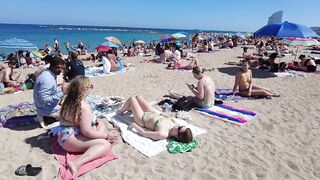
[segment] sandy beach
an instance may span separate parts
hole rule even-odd
[[[199,142],[199,146],[191,152],[175,155],[171,154],[166,151],[152,158],[147,158],[122,140],[120,135],[112,150],[120,158],[110,162],[95,170],[83,175],[78,179],[152,179],[156,180],[167,179],[200,179],[204,180],[225,179],[250,180],[263,179],[273,180],[277,179],[306,180],[320,179],[320,104],[319,100],[320,74],[307,73],[307,77],[271,77],[269,73],[259,70],[253,70],[254,84],[268,88],[281,94],[281,98],[250,100],[242,100],[238,102],[227,102],[230,104],[257,112],[258,116],[250,123],[240,126],[205,116],[197,112],[191,111],[192,118],[189,123],[205,129],[208,133],[195,137]],[[105,96],[121,96],[125,98],[134,95],[142,95],[150,101],[160,100],[171,89],[186,95],[192,95],[185,83],[197,83],[190,72],[174,71],[165,69],[166,65],[158,64],[142,63],[143,60],[147,60],[153,57],[126,57],[123,62],[135,65],[135,70],[112,76],[90,78],[94,86],[94,94]],[[38,128],[15,130],[0,128],[0,161],[0,179],[56,179],[59,170],[59,166],[50,149],[50,139],[37,140],[38,136],[46,132],[44,129]],[[241,55],[243,49],[237,48],[233,50],[223,50],[212,53],[202,53],[196,54],[201,67],[215,68],[214,71],[206,72],[214,81],[217,88],[232,88],[234,81],[234,75],[240,67],[223,64],[229,61],[239,62],[237,56]],[[33,102],[32,89],[21,93],[0,95],[0,107],[27,101]],[[19,177],[14,174],[15,168],[28,163],[38,166],[42,166],[43,170],[37,177]],[[288,61],[293,59],[293,56],[287,56],[283,58]]]

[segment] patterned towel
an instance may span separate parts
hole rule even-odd
[[[9,124],[9,122],[7,122],[8,120],[12,121],[10,119],[13,118],[21,117],[22,118],[14,119],[15,123],[18,120],[23,120],[23,117],[25,117],[25,119],[29,119],[29,117],[35,117],[37,113],[36,110],[34,103],[24,102],[21,103],[13,105],[9,105],[5,107],[0,109],[0,127],[2,127],[6,126],[6,124],[8,125],[11,127],[13,127],[13,122],[11,122],[10,125]]]
[[[246,123],[252,120],[257,114],[254,112],[250,110],[244,109],[237,107],[225,104],[219,104],[221,105],[216,105],[209,109],[199,108],[195,108],[196,111],[198,111],[203,114],[225,121],[241,125]]]

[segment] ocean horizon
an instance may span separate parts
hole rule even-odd
[[[171,34],[182,31],[190,34],[194,34],[200,32],[230,33],[236,33],[236,31],[229,31],[207,30],[193,29],[195,30],[187,29],[173,29],[151,28],[129,27],[104,26],[82,25],[67,25],[45,24],[20,24],[0,23],[0,40],[16,38],[28,40],[40,49],[44,47],[46,43],[52,46],[55,38],[57,38],[60,44],[61,50],[65,53],[64,43],[68,41],[72,46],[76,46],[78,41],[81,40],[88,49],[89,53],[95,50],[93,49],[105,41],[103,37],[110,36],[114,36],[121,40],[125,44],[130,45],[135,40],[142,40],[148,43],[153,41],[157,41],[162,35],[167,34]],[[16,51],[11,49],[0,49],[0,53],[10,53]]]

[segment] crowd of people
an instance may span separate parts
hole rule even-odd
[[[43,58],[46,66],[39,68],[34,74],[33,87],[33,97],[39,121],[44,123],[49,118],[59,121],[61,125],[58,135],[58,141],[62,148],[69,152],[84,153],[76,160],[66,162],[75,177],[80,166],[101,156],[111,149],[117,138],[116,133],[107,131],[105,123],[98,120],[85,100],[94,87],[90,82],[89,78],[85,77],[85,68],[83,62],[78,57],[84,48],[83,43],[79,42],[78,47],[81,51],[70,52],[65,60],[60,53],[59,41],[55,39],[53,48],[56,53]],[[256,46],[257,54],[250,54],[247,47],[243,48],[241,67],[235,78],[232,95],[235,96],[238,90],[240,95],[247,97],[255,96],[270,97],[279,97],[280,95],[266,88],[253,85],[253,75],[250,67],[256,68],[261,67],[276,71],[283,70],[287,68],[311,72],[316,71],[316,62],[302,54],[297,58],[301,61],[283,65],[276,63],[276,58],[280,57],[285,53],[290,50],[277,40],[272,38],[262,39],[249,38],[245,40],[234,37],[218,36],[211,37],[207,34],[201,35],[212,39],[201,40],[200,35],[194,35],[191,44],[192,48],[198,48],[198,52],[211,52],[216,45],[220,48],[232,48],[239,44]],[[169,94],[171,98],[179,100],[185,97],[191,106],[209,109],[216,104],[215,93],[216,88],[213,79],[205,74],[205,70],[199,66],[199,61],[196,57],[186,65],[182,65],[181,60],[185,55],[180,46],[174,43],[160,44],[147,46],[134,46],[122,49],[123,56],[132,56],[141,53],[150,53],[146,50],[153,51],[161,57],[153,60],[158,63],[169,63],[167,68],[192,70],[193,77],[198,81],[196,86],[187,84],[193,96],[183,96],[170,89]],[[173,119],[165,114],[161,113],[153,107],[141,96],[131,96],[116,113],[121,116],[127,111],[132,112],[134,121],[130,126],[136,129],[139,135],[155,140],[172,139],[180,142],[187,143],[193,140],[192,131],[188,128],[180,125]],[[27,82],[19,81],[20,73],[15,73],[14,69],[18,67],[17,62],[23,65],[22,56],[18,54],[18,60],[10,59],[7,67],[2,64],[0,74],[0,82],[6,87],[12,87],[20,89],[29,89]],[[116,49],[111,49],[106,52],[99,52],[97,56],[93,55],[92,58],[100,60],[104,73],[108,73],[121,70],[125,66],[118,56]],[[66,47],[69,51],[71,46],[66,42]],[[271,49],[274,53],[268,54]]]

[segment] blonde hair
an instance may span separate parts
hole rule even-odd
[[[77,77],[71,81],[68,87],[67,95],[65,99],[61,108],[60,115],[63,121],[66,121],[71,123],[75,125],[78,125],[79,118],[81,115],[81,102],[85,97],[84,98],[85,94],[87,88],[89,88],[90,84],[89,78],[83,76],[79,76]]]

